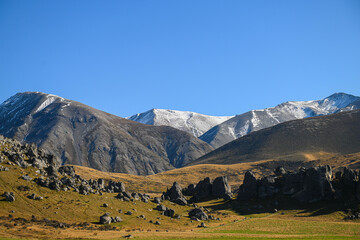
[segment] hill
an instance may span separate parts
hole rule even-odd
[[[286,122],[275,126],[257,131],[242,137],[223,146],[191,163],[190,165],[203,164],[232,164],[244,162],[251,162],[270,159],[277,160],[291,160],[302,161],[306,160],[307,155],[323,153],[330,154],[346,154],[355,153],[360,151],[360,110],[355,110],[326,116],[316,117]]]
[[[274,107],[260,110],[253,110],[236,116],[216,126],[215,126],[199,137],[202,140],[217,148],[236,139],[255,131],[270,127],[287,121],[317,116],[327,115],[340,112],[358,109],[360,108],[360,98],[355,96],[343,93],[336,93],[321,100],[307,101],[291,101],[280,104]]]
[[[69,100],[53,95],[36,92],[25,92],[16,94],[0,105],[0,133],[7,137],[14,138],[22,142],[33,143],[42,148],[47,150],[55,155],[59,164],[72,164],[90,167],[104,171],[129,173],[140,175],[152,174],[183,166],[212,150],[211,146],[187,133],[170,127],[145,125],[109,114],[74,101]]]
[[[197,203],[211,218],[207,220],[191,220],[188,213],[196,206],[191,204],[182,206],[163,200],[161,204],[173,210],[179,217],[168,217],[161,211],[156,210],[158,206],[152,197],[147,201],[133,197],[129,200],[119,200],[117,194],[105,189],[93,191],[83,194],[78,193],[76,185],[85,186],[89,184],[94,184],[94,180],[88,181],[67,171],[61,173],[54,171],[52,164],[49,168],[37,167],[39,162],[50,164],[51,155],[47,154],[33,145],[24,145],[14,140],[0,138],[0,239],[109,239],[131,237],[138,239],[243,239],[251,238],[262,239],[274,238],[295,239],[303,238],[316,239],[354,239],[358,237],[360,229],[358,220],[343,220],[350,213],[342,211],[352,206],[345,202],[321,202],[309,205],[305,204],[294,203],[289,199],[281,199],[276,212],[273,206],[274,199],[252,201],[246,204],[233,200],[212,199]],[[106,212],[115,218],[117,222],[109,224],[99,224],[99,217]],[[65,183],[56,191],[53,185],[43,186],[38,183],[46,180]],[[72,188],[68,185],[72,178],[77,182]],[[5,200],[8,195],[15,196],[10,200]],[[133,176],[146,179],[150,176]],[[351,162],[359,156],[353,155]],[[207,227],[197,227],[202,224]],[[125,189],[131,189],[130,185]]]

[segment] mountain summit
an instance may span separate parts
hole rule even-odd
[[[253,132],[291,120],[300,119],[317,116],[327,115],[339,112],[357,109],[360,107],[360,97],[355,96],[343,93],[336,93],[322,100],[306,101],[291,101],[280,104],[274,107],[260,110],[253,110],[236,116],[214,127],[199,137],[204,141],[215,147],[219,147],[238,138]]]
[[[321,100],[307,101],[291,101],[280,104],[274,107],[258,110],[254,110],[234,116],[220,117],[209,116],[192,112],[177,111],[171,110],[153,109],[149,111],[128,117],[128,119],[146,124],[160,126],[170,126],[187,132],[217,148],[223,145],[247,134],[291,120],[300,119],[317,116],[327,115],[339,112],[352,110],[360,108],[360,97],[344,93],[336,93]]]
[[[30,143],[35,143],[39,146],[50,151],[58,158],[58,163],[66,164],[72,164],[90,167],[104,171],[129,173],[141,175],[152,174],[183,166],[212,150],[211,146],[187,133],[170,127],[146,125],[115,116],[90,107],[78,102],[65,99],[54,95],[36,92],[17,93],[0,105],[0,134],[22,141]]]
[[[210,116],[193,112],[161,109],[152,109],[146,112],[137,114],[127,118],[127,119],[135,121],[146,124],[160,126],[170,126],[183,131],[190,133],[196,137],[200,136],[213,127],[233,117],[234,116]]]

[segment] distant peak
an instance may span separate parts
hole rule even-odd
[[[330,99],[337,99],[346,97],[349,98],[355,98],[356,96],[342,92],[339,92],[335,93],[325,98]]]

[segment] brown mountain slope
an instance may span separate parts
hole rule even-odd
[[[255,132],[233,141],[221,147],[191,163],[189,165],[204,164],[230,164],[271,159],[284,160],[298,160],[305,161],[308,154],[323,152],[333,154],[346,154],[360,152],[360,110],[355,110],[350,112],[345,112],[332,115],[311,118],[286,122],[272,127]]]
[[[18,93],[0,105],[0,133],[7,137],[30,143],[35,143],[40,147],[47,150],[58,157],[59,163],[85,166],[104,171],[119,172],[141,175],[152,174],[183,166],[213,149],[206,143],[185,132],[169,127],[145,125],[112,115],[90,107],[83,104],[56,96],[37,92]]]

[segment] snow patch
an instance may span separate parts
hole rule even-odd
[[[36,113],[40,111],[41,111],[54,102],[57,98],[56,96],[50,96],[52,95],[46,97],[48,98],[39,106],[35,112]]]

